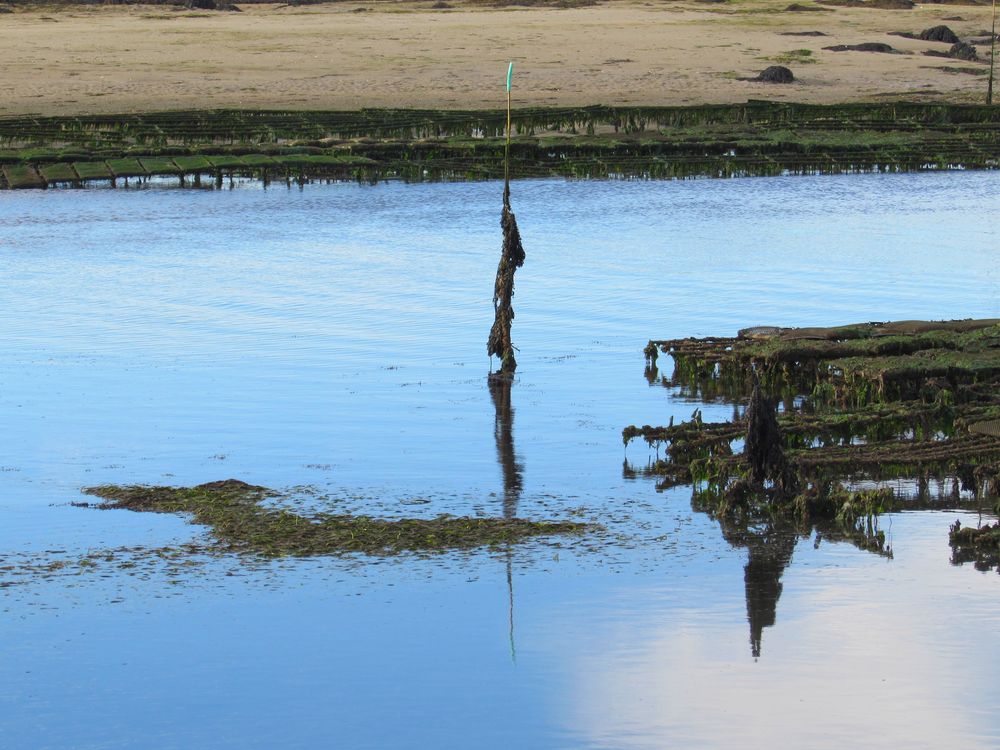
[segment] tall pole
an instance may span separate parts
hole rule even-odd
[[[510,180],[509,153],[512,127],[511,122],[511,87],[513,67],[512,61],[508,67],[506,84],[508,105],[507,114],[507,133],[504,157],[505,177],[501,226],[503,233],[503,244],[494,289],[495,320],[487,343],[487,351],[490,356],[496,355],[501,358],[501,371],[490,375],[491,380],[512,380],[516,367],[515,350],[511,340],[511,326],[514,315],[512,300],[514,289],[514,271],[524,263],[525,255],[515,217],[510,204]]]
[[[996,0],[992,0],[992,7],[991,43],[991,54],[988,86],[987,99],[987,105],[992,105],[992,98],[994,74],[996,38]]]
[[[509,208],[509,152],[511,137],[511,90],[512,84],[513,62],[509,62],[506,82],[507,104],[506,138],[504,164],[505,172],[504,206]]]

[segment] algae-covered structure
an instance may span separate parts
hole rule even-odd
[[[763,629],[774,625],[783,575],[800,540],[847,542],[862,550],[891,559],[894,550],[879,522],[881,512],[896,508],[943,507],[980,508],[994,505],[1000,468],[1000,320],[870,322],[831,328],[753,327],[734,336],[650,341],[646,349],[646,378],[684,397],[733,406],[731,420],[707,423],[699,409],[685,422],[663,426],[629,426],[622,433],[626,444],[641,438],[657,450],[657,458],[638,470],[626,461],[626,475],[655,477],[658,489],[691,485],[693,509],[713,517],[727,543],[748,550],[744,576],[751,655],[761,657]],[[1000,566],[1000,524],[971,528],[956,522],[950,533],[953,563],[973,562],[979,570]],[[660,355],[669,355],[674,364],[670,372],[660,372]]]
[[[873,521],[881,511],[927,495],[932,485],[955,502],[993,506],[1000,476],[1000,320],[873,322],[829,328],[758,327],[741,331],[737,336],[650,341],[646,350],[648,379],[703,401],[733,403],[733,419],[725,422],[705,422],[698,411],[690,421],[666,426],[630,426],[622,433],[626,444],[638,437],[665,453],[643,471],[657,477],[660,489],[689,483],[694,488],[694,506],[721,518],[788,518],[803,523],[834,520],[857,544],[878,550],[884,542]],[[993,539],[994,535],[963,530],[951,538],[968,548],[974,538]],[[674,366],[670,374],[659,374],[658,358],[669,354]]]
[[[189,187],[221,187],[233,178],[255,178],[265,183],[299,185],[321,180],[477,180],[503,178],[508,169],[523,177],[605,178],[609,177],[674,178],[998,168],[1000,110],[982,105],[899,102],[829,105],[810,105],[752,100],[745,103],[666,107],[523,107],[512,111],[513,141],[504,138],[507,122],[505,110],[386,110],[334,111],[212,110],[61,117],[0,117],[0,189],[94,185],[133,186],[154,178]]]

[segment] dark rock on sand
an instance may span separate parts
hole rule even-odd
[[[943,57],[967,61],[980,61],[975,47],[969,44],[962,42],[958,42],[951,47],[947,52],[942,52],[935,50],[929,50],[923,53],[928,56]]]
[[[947,56],[951,58],[969,61],[975,61],[979,59],[976,48],[969,44],[962,42],[957,42],[948,50]]]
[[[807,37],[818,37],[827,36],[827,34],[823,32],[819,31],[802,31],[798,32],[779,32],[780,35],[790,36]]]
[[[758,79],[763,82],[785,84],[793,82],[794,78],[793,74],[789,68],[782,66],[770,66],[761,72]]]
[[[752,82],[759,82],[785,84],[792,83],[795,79],[790,69],[783,66],[770,66],[761,72],[758,76],[752,77],[739,78],[738,80]]]
[[[856,51],[882,53],[893,53],[897,51],[888,44],[871,42],[852,45],[836,45],[824,47],[823,49],[836,52],[849,51]]]
[[[868,8],[886,10],[908,10],[915,7],[913,0],[816,0],[819,2],[828,5],[857,8]]]
[[[898,31],[888,32],[889,35],[897,36],[905,38],[927,41],[937,41],[950,44],[958,43],[959,38],[950,28],[944,25],[940,25],[923,30],[918,34],[907,32]]]
[[[925,41],[932,41],[943,42],[951,44],[955,44],[960,41],[957,35],[946,25],[939,25],[923,30],[918,36],[918,38]]]
[[[188,0],[186,6],[191,9],[206,10],[237,12],[241,12],[241,10],[233,4],[224,2],[218,2],[215,0]]]

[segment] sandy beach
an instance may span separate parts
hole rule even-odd
[[[430,3],[352,2],[314,6],[246,5],[241,13],[184,10],[163,6],[73,6],[21,9],[0,15],[5,56],[0,115],[34,113],[54,115],[224,107],[320,109],[355,109],[363,107],[477,108],[503,106],[503,78],[509,58],[517,64],[515,103],[522,105],[562,106],[595,104],[666,105],[737,102],[753,98],[822,103],[877,100],[882,97],[965,102],[982,101],[986,89],[985,64],[924,56],[924,50],[946,51],[949,45],[888,35],[893,31],[915,32],[945,22],[962,38],[989,35],[989,6],[923,5],[908,11],[842,7],[791,13],[786,0],[713,3],[619,1],[579,8],[491,7],[453,3],[451,8],[434,9]],[[789,66],[797,81],[783,86],[741,80],[777,63]],[[898,54],[826,51],[823,47],[866,42],[889,43]],[[823,36],[791,35],[819,31]]]

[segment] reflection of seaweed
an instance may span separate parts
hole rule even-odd
[[[720,524],[724,538],[734,547],[747,547],[749,556],[744,573],[745,580],[747,615],[749,623],[752,656],[756,658],[761,655],[762,628],[773,626],[776,621],[777,603],[782,591],[781,575],[790,563],[797,539],[794,531],[789,524],[768,523],[758,526],[742,524],[722,518]]]
[[[805,521],[767,512],[767,508],[747,507],[734,511],[714,503],[709,495],[695,492],[692,504],[694,510],[706,513],[718,521],[724,539],[734,547],[748,549],[748,558],[744,571],[747,616],[750,629],[751,652],[754,658],[761,657],[762,629],[775,625],[778,600],[782,592],[781,577],[791,560],[798,538],[808,539],[814,532],[817,547],[822,540],[849,543],[862,550],[891,559],[892,551],[873,513],[853,515],[856,509],[848,508],[837,519]]]
[[[492,401],[495,407],[495,437],[498,461],[502,471],[504,491],[503,510],[503,518],[516,518],[523,485],[522,474],[523,468],[517,459],[514,447],[513,434],[514,410],[511,403],[512,379],[504,377],[491,377],[488,382]],[[516,660],[516,652],[514,634],[514,600],[512,562],[512,550],[509,544],[505,549],[506,561],[506,577],[508,589],[508,615],[510,650],[512,660]]]
[[[503,515],[506,519],[516,517],[518,503],[522,490],[522,466],[518,461],[514,450],[513,433],[513,425],[514,411],[511,404],[511,381],[497,378],[489,381],[489,390],[496,410],[495,425],[495,437],[498,461],[503,475],[504,494]]]
[[[1000,523],[982,525],[978,528],[968,527],[962,527],[961,522],[957,520],[950,528],[949,541],[952,548],[952,563],[958,565],[968,562],[972,562],[977,570],[984,571],[992,569],[1000,570]]]

